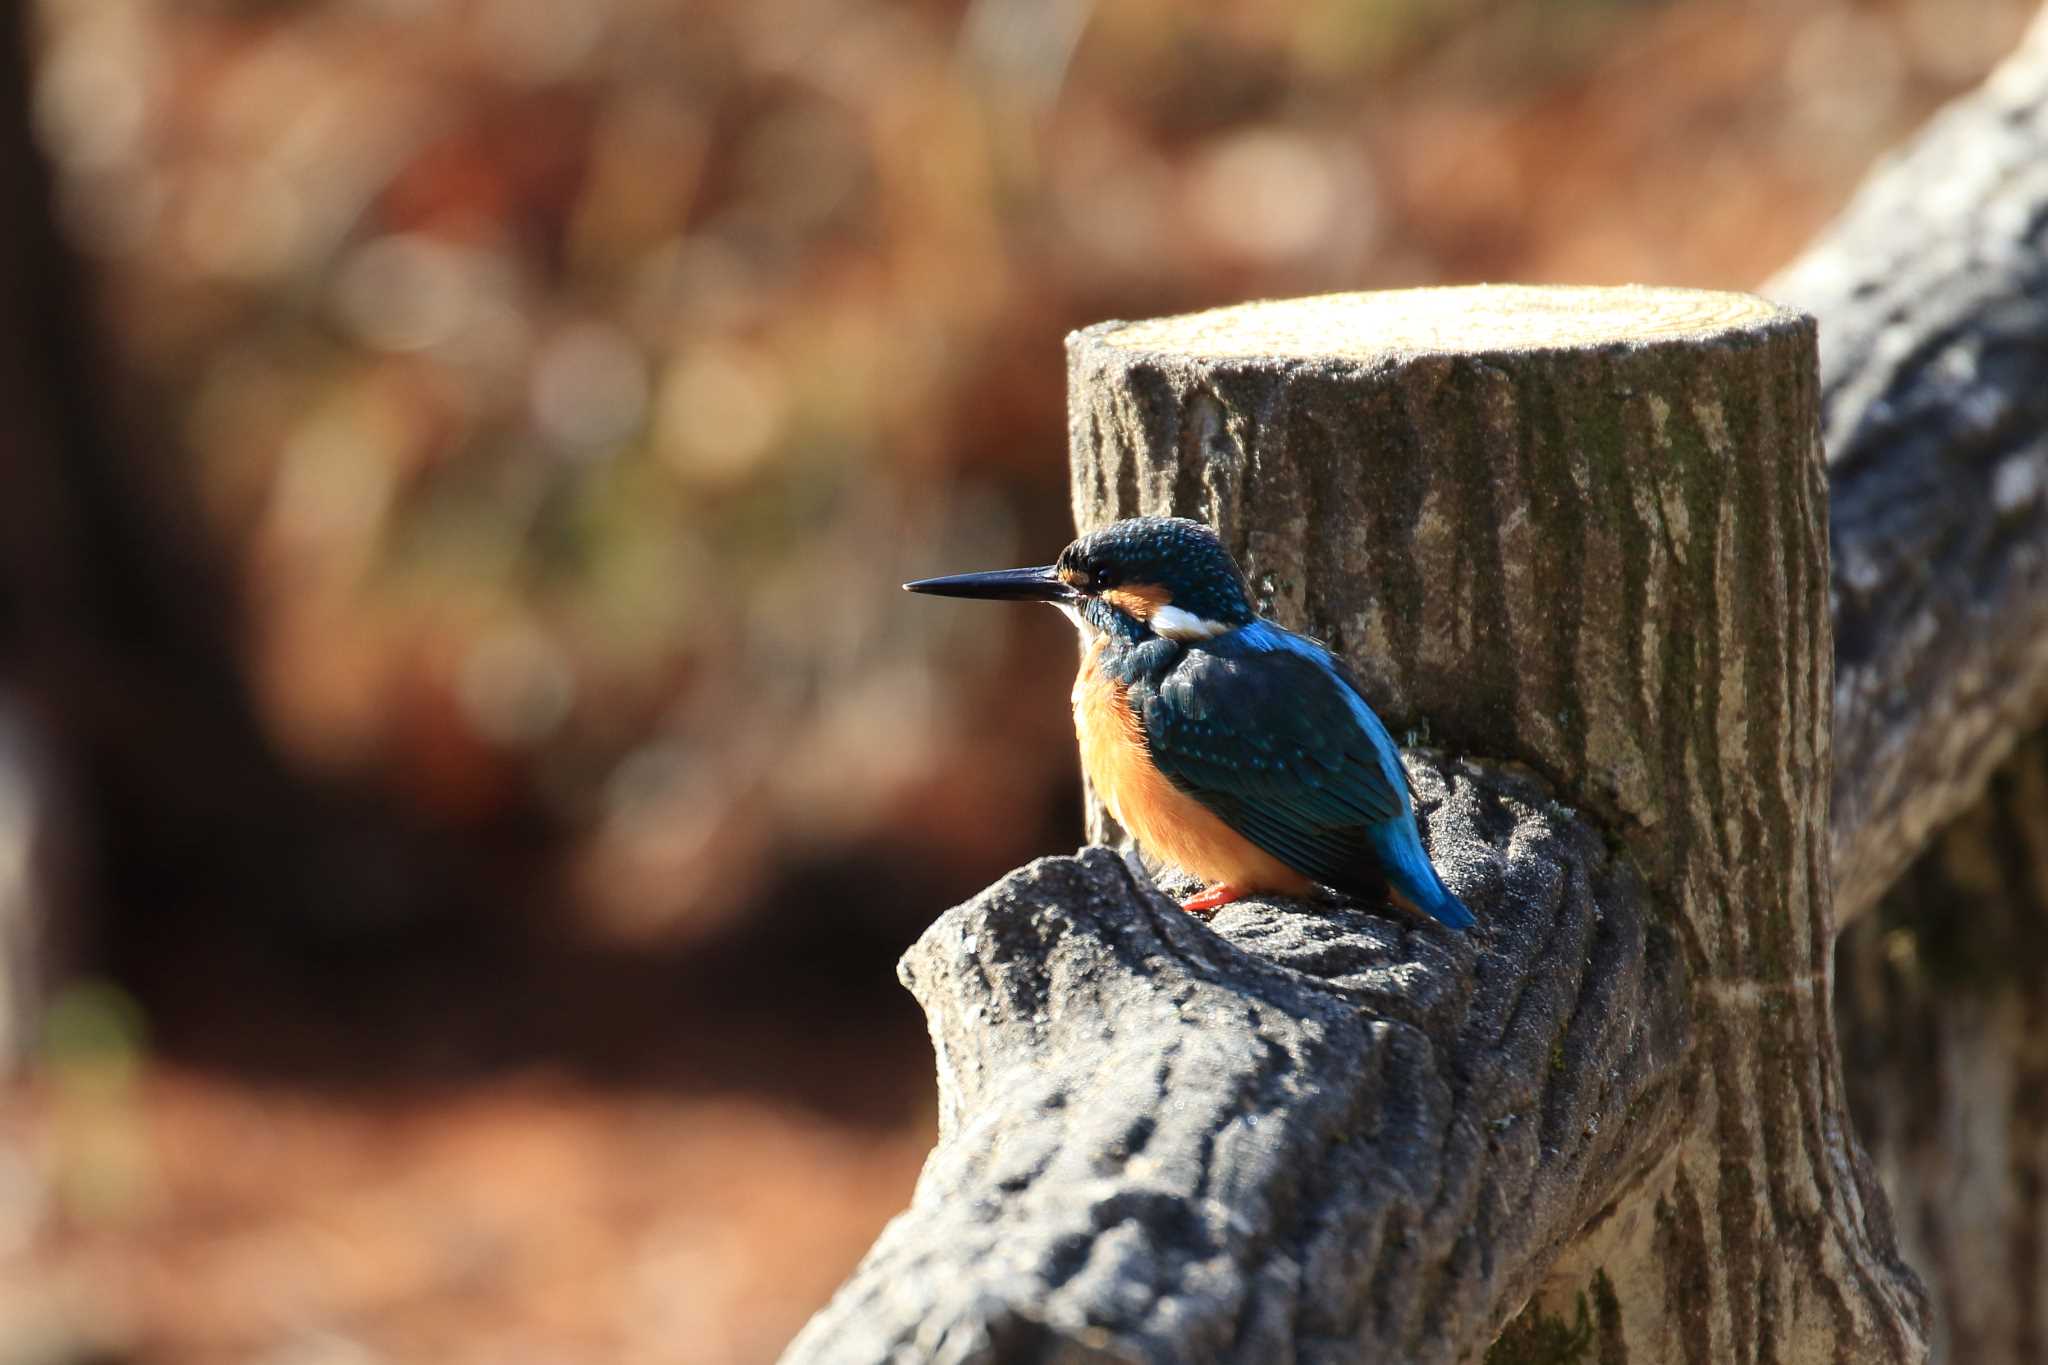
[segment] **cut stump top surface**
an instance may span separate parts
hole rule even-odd
[[[1799,324],[1801,315],[1757,295],[1734,292],[1640,286],[1478,285],[1337,294],[1250,303],[1140,322],[1109,322],[1077,332],[1073,340],[1162,355],[1213,358],[1234,356],[1311,360],[1336,358],[1374,360],[1407,355],[1578,349],[1672,340],[1715,341]]]

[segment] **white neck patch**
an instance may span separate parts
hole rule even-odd
[[[1093,625],[1088,622],[1078,605],[1069,601],[1057,600],[1050,603],[1073,623],[1085,639],[1094,635]]]
[[[1179,642],[1189,642],[1210,639],[1231,629],[1223,623],[1197,616],[1176,606],[1166,605],[1154,611],[1147,623],[1157,635]]]

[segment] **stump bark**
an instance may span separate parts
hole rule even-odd
[[[1202,516],[1238,551],[1269,614],[1343,648],[1396,732],[1423,729],[1462,761],[1410,755],[1440,868],[1486,924],[1470,942],[1371,908],[1259,902],[1195,923],[1104,852],[1039,864],[940,920],[905,959],[904,976],[930,1014],[941,1068],[942,1136],[914,1200],[789,1359],[1468,1360],[1537,1294],[1508,1350],[1550,1322],[1640,1360],[1910,1359],[1921,1352],[1922,1299],[1896,1256],[1882,1200],[1848,1138],[1827,997],[1832,929],[1825,817],[1829,720],[1826,526],[1811,322],[1751,297],[1683,291],[1477,289],[1341,296],[1087,330],[1069,347],[1077,517],[1083,526],[1145,511]]]

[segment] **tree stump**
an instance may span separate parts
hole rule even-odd
[[[1393,733],[1414,732],[1451,751],[1527,761],[1588,808],[1647,832],[1634,852],[1674,887],[1688,871],[1714,885],[1711,851],[1727,785],[1738,809],[1769,810],[1760,854],[1799,862],[1811,778],[1827,757],[1826,503],[1818,442],[1812,323],[1753,296],[1684,290],[1488,287],[1331,296],[1087,329],[1070,339],[1070,450],[1077,526],[1154,512],[1192,516],[1214,525],[1251,576],[1262,613],[1323,638],[1352,662]],[[1758,789],[1784,773],[1801,787],[1768,802]],[[1098,809],[1090,834],[1110,830]]]
[[[1539,1293],[1502,1349],[1562,1333],[1646,1360],[1912,1359],[1922,1353],[1921,1291],[1896,1258],[1883,1200],[1849,1139],[1829,1007],[1827,538],[1811,321],[1752,297],[1677,290],[1484,289],[1313,298],[1088,330],[1070,340],[1071,429],[1077,521],[1168,511],[1209,520],[1241,558],[1268,613],[1343,649],[1387,720],[1461,756],[1409,755],[1438,866],[1484,923],[1470,940],[1378,908],[1251,901],[1202,926],[1102,852],[1038,864],[939,920],[904,959],[903,975],[930,1015],[941,1074],[942,1134],[912,1206],[792,1348],[789,1359],[1470,1360]]]

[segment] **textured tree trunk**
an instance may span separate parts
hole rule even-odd
[[[1071,344],[1077,523],[1166,510],[1210,519],[1238,549],[1271,614],[1344,650],[1395,729],[1419,729],[1451,751],[1527,761],[1624,843],[1676,931],[1693,985],[1691,1055],[1673,1080],[1689,1111],[1672,1159],[1563,1256],[1554,1279],[1573,1295],[1601,1281],[1616,1288],[1604,1332],[1648,1359],[1723,1360],[1885,1345],[1895,1358],[1913,1336],[1914,1304],[1884,1231],[1868,1232],[1845,1133],[1826,988],[1831,929],[1825,849],[1828,683],[1827,559],[1810,328],[1733,296],[1661,291],[1454,290],[1243,310],[1239,336],[1213,319],[1094,329]]]
[[[940,1359],[1449,1360],[1472,1358],[1538,1292],[1502,1350],[1597,1335],[1604,1358],[1693,1360],[1912,1359],[1921,1353],[1921,1295],[1894,1252],[1882,1198],[1848,1141],[1827,997],[1832,930],[1825,816],[1829,705],[1826,529],[1811,323],[1750,297],[1677,291],[1477,289],[1334,297],[1087,330],[1069,348],[1077,520],[1172,511],[1210,520],[1239,554],[1270,613],[1344,648],[1388,719],[1468,758],[1416,770],[1439,866],[1486,923],[1472,942],[1369,908],[1239,905],[1204,929],[1099,854],[1044,863],[940,920],[904,962],[933,1023],[945,1121],[915,1203],[791,1351],[792,1360],[882,1359],[899,1347]]]
[[[1590,810],[1655,833],[1632,849],[1662,886],[1713,872],[1692,862],[1712,847],[1722,782],[1749,804],[1788,767],[1804,781],[1825,764],[1827,663],[1825,491],[1821,481],[1811,324],[1748,296],[1689,291],[1474,288],[1334,296],[1087,330],[1070,339],[1070,429],[1076,521],[1082,529],[1145,512],[1194,516],[1215,526],[1245,566],[1265,615],[1323,638],[1352,662],[1389,727],[1459,753],[1508,756],[1531,764]],[[1772,852],[1794,852],[1808,792],[1775,803]],[[1090,833],[1110,829],[1097,808]]]

